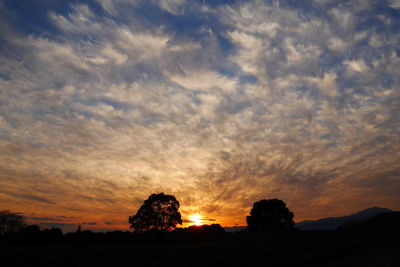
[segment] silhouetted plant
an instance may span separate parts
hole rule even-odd
[[[10,210],[4,210],[0,211],[0,236],[3,236],[14,233],[25,227],[25,219],[21,214],[9,211]]]
[[[265,200],[265,199],[254,203],[249,216],[247,216],[248,231],[268,231],[285,230],[293,228],[294,224],[293,218],[294,214],[287,208],[285,203],[281,200],[277,199],[273,199]]]
[[[45,229],[42,234],[43,234],[43,238],[45,242],[58,242],[62,240],[63,236],[62,230],[59,228],[51,228],[49,229]]]
[[[193,241],[206,241],[215,240],[224,236],[225,232],[224,228],[219,224],[213,224],[209,225],[191,226],[187,228],[187,231],[189,235]]]
[[[182,224],[181,214],[178,212],[180,206],[179,201],[175,197],[171,195],[167,195],[163,193],[157,194],[152,194],[143,204],[134,216],[129,217],[130,228],[136,231],[140,232],[150,230],[170,230],[175,229],[177,224]]]

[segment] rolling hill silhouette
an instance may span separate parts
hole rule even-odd
[[[377,207],[373,207],[358,212],[354,214],[346,216],[338,217],[332,217],[315,220],[301,221],[303,222],[296,223],[295,227],[301,230],[333,230],[347,223],[352,222],[360,222],[368,220],[380,213],[392,212],[390,209]]]

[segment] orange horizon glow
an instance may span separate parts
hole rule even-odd
[[[128,231],[132,230],[129,226],[128,219],[124,220],[125,216],[116,216],[111,220],[109,221],[102,216],[95,216],[85,219],[79,216],[80,214],[69,213],[64,219],[56,219],[61,216],[53,216],[48,213],[39,213],[19,212],[24,215],[27,223],[37,225],[43,229],[55,227],[61,228],[64,233],[77,231],[79,225],[81,226],[81,230],[104,231]],[[243,219],[235,218],[230,219],[229,217],[220,217],[213,219],[206,219],[214,216],[208,214],[198,213],[190,213],[186,215],[183,214],[183,218],[186,218],[182,224],[177,226],[177,228],[184,228],[192,226],[198,226],[212,224],[219,224],[223,227],[231,227],[246,226],[245,217],[247,213],[242,216]],[[296,223],[306,220],[314,220],[326,217],[326,214],[322,214],[311,217],[300,216],[294,219]],[[352,211],[339,211],[331,216],[344,216],[356,212],[356,210]],[[93,224],[94,221],[97,224]]]
[[[190,226],[199,226],[204,224],[203,218],[200,214],[196,213],[197,214],[190,215],[189,219],[190,221]]]

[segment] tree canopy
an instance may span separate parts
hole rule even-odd
[[[294,227],[294,223],[293,219],[294,215],[286,206],[286,203],[281,200],[277,199],[272,199],[266,200],[264,199],[254,203],[249,216],[247,216],[248,231],[267,231],[286,230]]]
[[[144,201],[144,202],[135,215],[129,217],[130,228],[136,231],[140,232],[154,229],[155,230],[170,230],[175,229],[177,224],[182,224],[181,213],[178,211],[180,206],[179,201],[173,196],[162,193],[150,195],[148,199]]]

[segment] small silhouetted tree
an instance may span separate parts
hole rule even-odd
[[[293,218],[294,214],[287,208],[285,203],[281,200],[277,199],[273,199],[265,200],[265,199],[254,203],[249,216],[247,216],[247,223],[249,231],[272,231],[287,230],[293,228],[294,224]]]
[[[178,211],[180,206],[179,202],[174,196],[161,193],[158,194],[152,194],[143,204],[134,216],[130,216],[129,219],[130,227],[135,231],[141,232],[149,230],[167,230],[167,231],[175,229],[177,224],[182,224],[181,213]]]
[[[25,221],[25,219],[21,214],[9,211],[10,210],[4,210],[0,211],[0,236],[4,236],[9,234],[14,233],[26,226]]]

